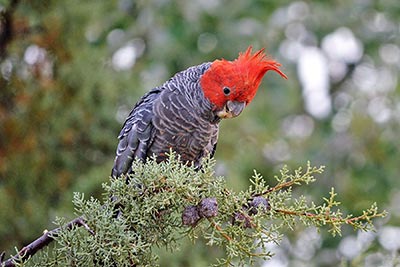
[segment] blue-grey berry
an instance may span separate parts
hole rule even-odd
[[[232,218],[232,225],[243,225],[244,228],[252,228],[251,222],[250,220],[244,213],[240,212],[235,212]]]
[[[265,212],[270,209],[270,206],[268,201],[265,197],[261,196],[256,196],[258,197],[254,197],[252,201],[249,204],[249,215],[253,215],[258,214],[258,210],[259,211]]]
[[[208,218],[217,216],[218,212],[218,204],[216,198],[205,198],[201,200],[201,201],[198,205],[198,209],[200,217],[203,217]]]
[[[185,208],[182,214],[182,221],[183,225],[191,226],[195,226],[198,222],[200,219],[199,213],[197,207],[197,206],[190,205],[190,206],[185,207]]]

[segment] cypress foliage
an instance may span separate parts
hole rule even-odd
[[[61,228],[53,237],[56,242],[18,266],[158,266],[157,247],[167,248],[172,253],[180,249],[182,239],[189,239],[194,242],[203,238],[205,245],[222,248],[224,256],[215,260],[215,266],[240,266],[251,265],[261,259],[267,260],[274,255],[267,248],[268,243],[280,243],[282,236],[282,230],[294,229],[300,224],[326,229],[333,235],[340,235],[342,226],[349,225],[355,229],[368,230],[373,229],[372,219],[385,216],[385,212],[379,212],[375,204],[358,216],[346,215],[341,213],[334,189],[318,204],[307,201],[304,196],[293,196],[294,186],[305,186],[315,181],[315,176],[323,172],[324,167],[315,167],[308,163],[306,167],[292,171],[285,167],[270,182],[274,186],[269,186],[264,178],[256,172],[251,179],[251,184],[246,191],[235,192],[228,188],[223,177],[215,176],[214,170],[215,162],[212,158],[204,161],[203,167],[199,172],[193,167],[182,164],[177,156],[172,153],[167,161],[159,164],[152,160],[143,163],[138,161],[133,164],[134,174],[126,179],[117,179],[103,184],[104,193],[102,201],[91,197],[87,198],[81,193],[74,193],[73,201],[77,216],[83,219],[84,223],[65,226],[68,220],[64,218],[57,218],[55,223]]]

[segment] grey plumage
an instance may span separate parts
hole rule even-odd
[[[202,158],[214,152],[218,136],[218,123],[220,119],[214,114],[212,105],[204,95],[200,85],[200,78],[212,63],[208,62],[188,69],[177,74],[161,86],[153,89],[143,96],[136,104],[126,120],[118,137],[119,142],[112,172],[112,177],[117,177],[123,174],[130,173],[132,163],[135,158],[143,160],[155,154],[159,162],[165,160],[166,154],[172,149],[180,155],[182,162],[192,162],[198,167],[201,163]]]

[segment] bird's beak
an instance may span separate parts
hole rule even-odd
[[[229,99],[225,105],[222,110],[221,110],[217,112],[217,116],[224,119],[227,118],[231,118],[236,117],[241,114],[246,105],[246,102],[230,101]]]

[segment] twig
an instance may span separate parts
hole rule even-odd
[[[301,179],[294,179],[287,182],[279,184],[273,187],[269,188],[266,190],[260,193],[252,195],[254,196],[252,197],[263,196],[270,194],[272,192],[280,190],[283,188],[289,187],[295,184]]]
[[[20,263],[25,261],[35,254],[44,247],[50,244],[62,229],[72,229],[74,226],[83,227],[92,235],[95,235],[94,231],[90,229],[90,228],[82,217],[78,217],[68,223],[64,226],[54,229],[50,231],[45,230],[42,236],[41,236],[26,246],[21,249],[17,254],[13,256],[9,259],[4,262],[0,261],[0,265],[6,267],[12,267],[16,266],[16,263]]]
[[[251,252],[247,249],[242,246],[231,237],[227,234],[224,231],[221,226],[218,225],[215,221],[210,218],[207,218],[208,220],[215,229],[229,242],[234,242],[234,245],[249,256],[254,257],[268,256],[267,255],[267,253],[253,253]]]
[[[224,232],[222,228],[215,222],[210,218],[207,218],[208,220],[211,224],[225,239],[230,242],[232,241],[232,238]]]
[[[335,216],[330,214],[326,214],[324,215],[307,212],[301,211],[294,211],[279,209],[274,209],[275,212],[287,215],[296,216],[302,216],[310,218],[314,218],[317,220],[331,222],[340,222],[353,226],[358,222],[362,222],[372,218],[382,217],[386,214],[385,212],[367,215],[368,214],[364,214],[354,217],[345,217]]]

